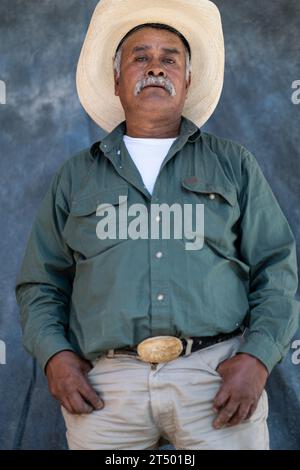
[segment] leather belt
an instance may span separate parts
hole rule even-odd
[[[110,349],[105,357],[111,358],[119,354],[125,354],[134,356],[145,362],[154,363],[167,362],[182,356],[187,356],[196,351],[230,339],[244,333],[244,327],[240,327],[233,331],[228,333],[223,333],[213,336],[191,337],[182,337],[180,338],[172,336],[160,336],[148,338],[137,345],[132,347],[126,347],[115,349]]]

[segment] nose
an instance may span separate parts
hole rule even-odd
[[[146,75],[151,76],[155,76],[162,77],[166,78],[166,72],[158,61],[153,61],[149,66],[148,71],[147,69]]]
[[[148,76],[160,76],[166,78],[166,73],[161,69],[157,69],[151,68],[147,73]]]

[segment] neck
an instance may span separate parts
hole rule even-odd
[[[173,138],[179,136],[181,121],[181,117],[173,120],[168,120],[163,122],[159,122],[158,120],[151,122],[140,122],[134,118],[130,120],[126,115],[126,134],[131,137],[140,138]]]

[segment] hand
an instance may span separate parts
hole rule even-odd
[[[223,382],[214,400],[213,407],[214,411],[218,414],[212,425],[217,429],[225,425],[230,426],[236,425],[251,417],[257,407],[258,401],[263,391],[268,375],[268,371],[262,362],[253,356],[244,353],[240,353],[220,363],[216,370],[221,375]]]
[[[68,412],[75,414],[85,414],[90,413],[95,409],[99,410],[103,408],[104,404],[88,381],[87,374],[92,368],[91,363],[81,358],[71,351],[62,351],[51,357],[46,366],[46,374],[48,381],[48,385],[50,392],[64,407]]]

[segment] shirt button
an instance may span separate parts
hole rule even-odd
[[[214,195],[216,194],[211,193],[210,195],[209,193],[209,198],[212,200],[214,200],[216,196]]]
[[[160,222],[161,219],[160,216],[156,216],[155,220],[156,222]]]
[[[163,254],[162,252],[157,252],[156,254],[156,258],[162,258]]]
[[[164,299],[165,296],[162,294],[158,294],[157,299],[159,301],[165,300]]]

